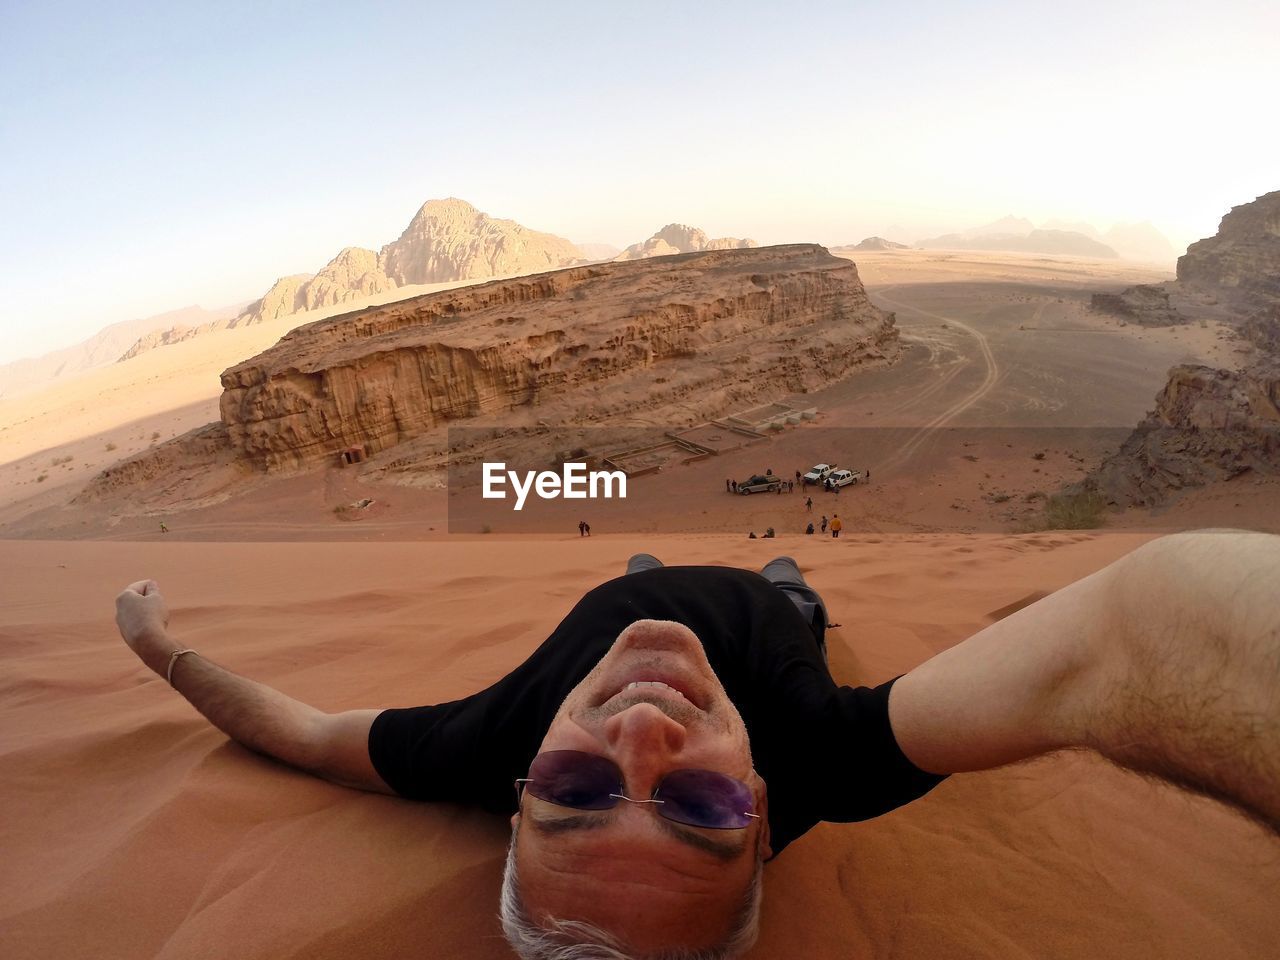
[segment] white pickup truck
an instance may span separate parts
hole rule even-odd
[[[842,469],[832,471],[827,478],[834,487],[840,487],[848,485],[856,485],[863,476],[862,471],[854,471]]]
[[[807,485],[812,484],[821,484],[835,468],[835,464],[818,463],[803,476],[803,484]]]

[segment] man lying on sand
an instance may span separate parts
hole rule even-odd
[[[759,574],[721,567],[664,567],[646,554],[633,558],[628,573],[589,592],[526,662],[490,688],[461,701],[426,707],[327,714],[214,665],[167,633],[168,608],[154,581],[134,582],[117,597],[117,623],[129,647],[224,732],[249,748],[347,786],[422,799],[470,803],[511,815],[513,829],[501,902],[504,929],[521,957],[736,956],[756,937],[762,863],[819,822],[872,818],[920,796],[950,773],[987,769],[1063,748],[1091,748],[1119,764],[1230,803],[1269,828],[1280,832],[1280,604],[1280,536],[1216,531],[1164,537],[982,631],[897,679],[874,689],[837,687],[824,665],[825,608],[791,562],[782,557]],[[566,944],[602,945],[565,952]]]

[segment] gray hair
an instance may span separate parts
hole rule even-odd
[[[542,925],[535,924],[527,911],[520,894],[516,861],[516,835],[514,830],[505,865],[500,904],[500,916],[506,938],[521,960],[638,960],[614,936],[592,924],[581,921],[546,918]],[[763,861],[757,859],[752,877],[736,913],[728,935],[720,944],[705,950],[677,948],[648,956],[644,960],[732,960],[743,955],[755,944],[758,934],[763,887],[762,876]]]

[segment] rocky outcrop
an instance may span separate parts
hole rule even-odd
[[[513,221],[491,218],[464,201],[451,198],[429,201],[423,205],[399,239],[383,247],[379,259],[383,270],[395,285],[434,283],[536,273],[568,265],[582,259],[581,252],[569,240],[528,229]]]
[[[877,236],[864,238],[861,242],[849,248],[854,250],[869,251],[882,251],[900,249],[910,249],[909,245],[888,240]]]
[[[1218,307],[1225,319],[1244,330],[1247,339],[1261,346],[1268,341],[1269,316],[1280,306],[1280,190],[1258,198],[1254,202],[1235,207],[1222,219],[1217,235],[1193,243],[1177,263],[1177,280],[1166,283],[1134,286],[1115,294],[1095,294],[1092,299],[1092,309],[1153,327],[1187,323],[1205,304]]]
[[[164,499],[191,502],[197,495],[196,488],[222,468],[228,468],[237,473],[235,458],[224,423],[215,422],[120,461],[102,471],[72,501],[79,504],[92,503],[114,495],[129,495],[141,487],[148,490],[148,504],[153,505]]]
[[[534,273],[584,261],[583,253],[566,239],[528,229],[513,221],[493,219],[462,200],[455,198],[425,202],[399,239],[383,247],[380,253],[357,247],[346,247],[318,273],[293,275],[278,279],[261,299],[253,302],[231,319],[196,325],[178,325],[145,333],[117,358],[122,362],[154,348],[175,343],[221,329],[267,322],[303,311],[316,310],[390,291],[405,284],[438,283]]]
[[[315,276],[299,289],[296,302],[300,310],[315,310],[388,291],[396,286],[381,269],[378,255],[371,250],[355,247],[349,247],[344,249]]]
[[[158,347],[176,344],[226,326],[228,321],[197,325],[193,327],[180,325],[149,333],[137,339],[130,348],[119,357],[117,362],[122,362]]]
[[[684,423],[690,416],[711,417],[746,399],[810,390],[896,356],[898,345],[893,317],[870,304],[853,263],[812,244],[742,250],[711,251],[659,261],[593,265],[435,293],[312,323],[290,332],[269,350],[224,372],[220,410],[228,444],[239,461],[268,472],[330,462],[337,452],[358,444],[371,456],[437,430],[483,417],[508,424],[526,407],[537,420],[605,424],[644,415],[655,423]]]
[[[758,246],[754,240],[733,238],[712,239],[701,229],[682,224],[665,225],[645,242],[631,245],[614,259],[618,261],[626,261],[712,250],[752,248]]]
[[[1192,243],[1177,264],[1177,279],[1180,284],[1237,296],[1241,301],[1258,307],[1280,303],[1280,190],[1259,197],[1252,202],[1234,207],[1222,219],[1215,236]]]
[[[1259,350],[1262,354],[1280,358],[1280,303],[1256,311],[1248,316],[1240,326],[1240,336]]]
[[[1189,322],[1189,318],[1180,313],[1171,303],[1169,291],[1160,285],[1140,285],[1126,289],[1119,294],[1105,293],[1092,294],[1090,307],[1093,311],[1117,317],[1123,321],[1145,326],[1170,326]]]
[[[1157,397],[1156,407],[1124,442],[1120,450],[1101,464],[1081,483],[1084,489],[1100,493],[1110,504],[1155,506],[1164,503],[1181,490],[1235,477],[1250,470],[1268,474],[1280,474],[1280,364],[1272,362],[1243,371],[1227,371],[1192,364],[1172,368],[1166,385]]]

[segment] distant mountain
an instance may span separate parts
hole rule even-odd
[[[462,200],[452,199],[427,201],[398,240],[383,247],[378,261],[394,285],[425,284],[537,273],[560,268],[583,259],[580,251],[568,239],[531,230],[513,221],[491,218]]]
[[[1178,254],[1172,244],[1150,223],[1117,224],[1104,233],[1088,222],[1050,219],[1038,228],[1027,219],[1007,216],[986,225],[920,241],[917,246],[928,248],[1007,250],[1018,252],[1057,253],[1105,258],[1117,257],[1151,263],[1171,264]]]
[[[459,198],[426,201],[399,238],[377,252],[359,247],[345,247],[317,275],[301,274],[279,278],[263,296],[234,317],[194,325],[178,324],[137,337],[118,357],[122,362],[156,347],[183,341],[215,330],[261,323],[299,312],[318,309],[415,284],[430,284],[545,272],[585,260],[582,252],[567,239],[527,228],[513,221],[492,218]]]
[[[194,305],[153,316],[124,321],[107,326],[92,336],[74,345],[35,357],[22,359],[0,366],[0,397],[8,397],[115,362],[125,350],[140,337],[155,331],[175,326],[216,322],[235,316],[241,310],[238,306],[209,310]]]
[[[926,249],[944,249],[1002,251],[1056,255],[1070,255],[1112,259],[1120,257],[1118,253],[1109,246],[1074,231],[1032,229],[1028,234],[950,234],[919,241],[916,246]]]
[[[909,245],[888,240],[877,236],[872,236],[864,239],[848,249],[871,251],[881,251],[897,249],[910,249]]]
[[[759,245],[750,239],[726,238],[710,239],[703,230],[683,224],[672,223],[665,226],[644,242],[631,245],[614,259],[618,262],[709,250],[751,248]]]

